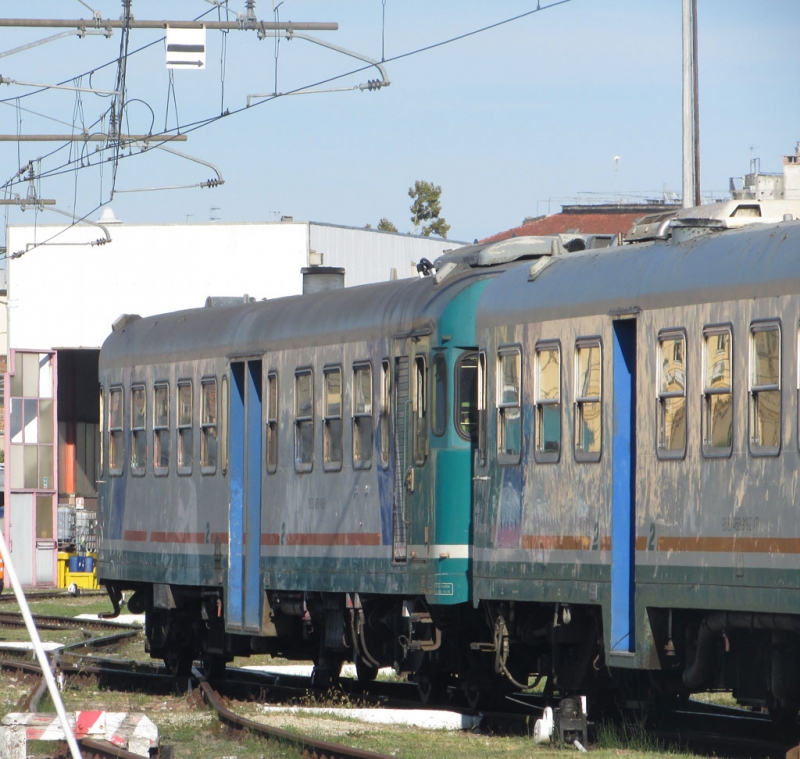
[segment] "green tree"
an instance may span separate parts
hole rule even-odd
[[[398,231],[395,225],[385,217],[378,222],[377,228],[378,230],[396,233]]]
[[[408,192],[413,201],[410,209],[412,214],[411,219],[414,225],[415,230],[419,230],[419,234],[428,237],[433,233],[445,239],[450,228],[444,218],[440,217],[441,211],[441,204],[440,199],[442,190],[440,186],[418,179]]]

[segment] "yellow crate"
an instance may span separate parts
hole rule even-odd
[[[71,572],[67,569],[66,574],[66,587],[73,583],[79,588],[93,590],[99,588],[95,572]]]
[[[64,588],[68,587],[69,583],[66,578],[68,571],[68,563],[70,554],[65,552],[58,552],[57,556],[58,562],[58,588]]]

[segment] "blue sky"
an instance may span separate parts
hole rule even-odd
[[[351,91],[277,98],[197,129],[174,148],[217,166],[226,182],[221,188],[119,193],[110,201],[118,217],[128,222],[270,221],[287,214],[297,219],[362,226],[388,216],[402,232],[410,230],[408,189],[417,178],[432,181],[443,187],[442,206],[454,240],[473,240],[516,226],[526,216],[558,211],[562,203],[587,202],[611,196],[652,197],[681,188],[681,0],[574,0],[534,13],[520,20],[417,55],[392,58],[537,8],[537,1],[375,0],[286,0],[279,9],[281,20],[339,22],[339,31],[310,34],[379,60],[384,46],[391,86],[377,92]],[[726,194],[729,177],[747,173],[751,157],[760,157],[763,171],[777,171],[800,138],[800,99],[796,95],[800,61],[798,0],[698,0],[700,81],[701,189],[705,196]],[[227,34],[223,98],[221,76],[222,34],[209,31],[207,69],[175,72],[173,98],[164,64],[163,42],[128,57],[128,131],[173,128],[245,108],[247,95],[272,91],[275,77],[275,43],[247,31]],[[0,142],[0,179],[5,182],[30,160],[42,157],[41,170],[56,175],[42,179],[37,192],[80,216],[109,201],[114,165],[94,153],[83,169],[68,165],[68,148],[44,158],[57,144]],[[4,134],[72,131],[72,124],[92,124],[109,105],[107,97],[50,90],[17,100],[32,88],[12,85],[0,87],[0,131]],[[20,81],[58,83],[117,59],[121,32],[111,37],[68,38],[0,59],[0,75]],[[116,190],[194,184],[215,176],[207,167],[155,150],[119,161]],[[279,43],[278,90],[286,92],[360,67],[355,60],[298,39]],[[205,0],[133,0],[133,14],[140,19],[216,17],[216,10]],[[78,0],[3,2],[2,15],[44,18],[88,18],[92,13]],[[56,32],[0,28],[0,53]],[[85,0],[105,17],[119,18],[120,0]],[[112,89],[117,68],[112,65],[92,75],[93,87]],[[344,77],[327,86],[351,87],[376,76],[374,69]],[[162,36],[156,31],[133,30],[130,52]],[[264,20],[274,19],[272,2],[258,0],[255,13]],[[8,211],[8,223],[32,223],[34,212]],[[37,221],[57,224],[63,217],[45,212]],[[232,0],[230,9],[242,12],[245,0]]]

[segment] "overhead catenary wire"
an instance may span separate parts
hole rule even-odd
[[[353,68],[349,70],[285,92],[266,97],[250,105],[241,106],[233,110],[225,109],[216,115],[200,119],[175,127],[175,133],[184,136],[214,124],[224,118],[237,115],[284,96],[296,94],[346,78],[370,69],[375,64],[370,64]],[[446,46],[518,21],[543,11],[567,4],[573,0],[555,0],[543,6],[540,0],[535,8],[505,19],[417,48],[385,58],[385,43],[382,32],[382,63],[389,63],[422,54],[431,50]],[[102,175],[104,162],[100,157],[109,150],[114,150],[113,160],[112,197],[119,163],[126,158],[137,156],[141,153],[123,154],[118,143],[101,147],[98,151],[98,165]],[[42,173],[38,179],[55,177],[72,170],[72,160],[59,167]],[[101,193],[100,203],[74,223],[79,223],[111,200],[103,201]],[[163,41],[162,37],[128,54],[130,56]],[[1,185],[7,190],[19,181],[11,178]],[[91,70],[92,73],[120,61],[116,59]],[[215,7],[219,8],[220,3],[214,3]],[[37,93],[26,93],[23,97]],[[382,0],[384,9],[386,0]]]

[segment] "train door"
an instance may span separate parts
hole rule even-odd
[[[262,421],[262,361],[251,359],[231,362],[231,382],[229,420],[230,483],[229,520],[229,556],[228,593],[226,599],[226,630],[256,632],[260,631],[263,599],[260,569],[263,426]]]
[[[637,325],[636,318],[613,321],[613,375],[612,476],[611,619],[611,650],[617,652],[631,652],[635,650],[634,603],[635,583],[634,570],[635,566],[636,450],[636,347]]]
[[[407,560],[408,545],[407,526],[406,496],[410,488],[413,492],[413,471],[408,454],[408,431],[410,424],[410,376],[409,357],[405,355],[395,357],[394,378],[395,401],[394,408],[395,417],[394,422],[395,446],[393,516],[393,561],[403,562]]]

